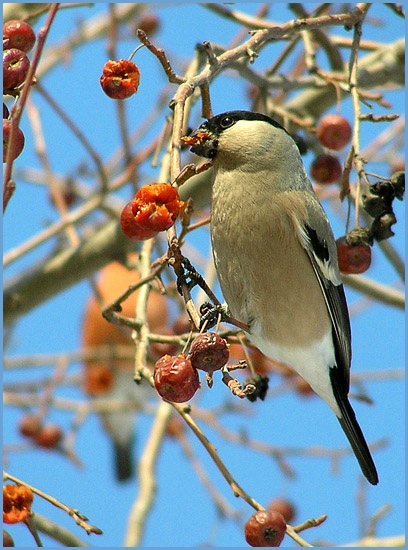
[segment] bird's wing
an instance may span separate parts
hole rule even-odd
[[[336,377],[338,381],[347,396],[349,389],[349,375],[351,360],[351,332],[348,309],[343,286],[340,282],[337,269],[332,265],[332,259],[328,245],[325,239],[320,238],[316,230],[309,225],[304,225],[301,232],[304,247],[308,255],[321,288],[328,310],[332,325],[337,370]]]

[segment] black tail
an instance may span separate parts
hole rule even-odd
[[[118,481],[125,481],[129,479],[133,476],[135,467],[134,465],[133,452],[133,441],[122,443],[117,442],[113,441],[114,451],[114,461],[116,477]]]
[[[369,482],[374,485],[378,484],[379,479],[375,465],[369,450],[365,439],[361,429],[358,423],[353,409],[347,397],[341,398],[335,394],[336,399],[340,409],[342,417],[338,419],[343,430],[349,441],[363,473]]]

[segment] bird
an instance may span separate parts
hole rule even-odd
[[[250,340],[264,355],[292,366],[334,412],[349,442],[364,475],[371,484],[376,485],[379,481],[377,470],[349,399],[351,355],[351,329],[345,293],[338,267],[335,239],[328,218],[313,189],[295,141],[282,125],[263,113],[241,110],[233,110],[216,115],[203,122],[195,131],[182,138],[192,152],[211,161],[213,173],[210,219],[210,232],[213,257],[220,286],[230,314],[245,326]]]
[[[109,349],[108,357],[101,358],[86,357],[83,362],[82,389],[89,398],[95,401],[99,400],[120,402],[135,403],[135,407],[119,410],[105,411],[99,415],[103,428],[111,442],[115,477],[120,483],[131,480],[135,472],[134,444],[137,412],[149,398],[150,392],[146,384],[136,384],[133,379],[134,363],[134,344],[131,338],[131,328],[110,323],[102,316],[103,307],[108,305],[121,295],[130,285],[135,283],[141,278],[137,269],[130,269],[116,261],[109,263],[101,270],[96,284],[99,299],[92,293],[86,301],[83,313],[81,328],[82,347],[89,352]],[[167,299],[153,288],[149,295],[147,306],[147,320],[152,331],[159,330],[167,323]],[[121,313],[128,317],[134,317],[138,291],[136,291],[121,304]],[[129,350],[129,358],[119,358],[116,351],[119,346],[124,350],[127,345]],[[137,258],[130,253],[128,263],[136,262]]]

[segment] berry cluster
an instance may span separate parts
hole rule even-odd
[[[191,344],[190,350],[187,356],[182,353],[176,356],[165,355],[156,362],[154,369],[154,383],[157,391],[164,398],[170,401],[179,403],[187,401],[192,398],[200,386],[198,374],[198,370],[202,370],[209,374],[221,369],[227,364],[229,357],[229,352],[228,345],[225,339],[212,332],[208,332],[198,335]]]
[[[365,210],[374,220],[369,228],[357,228],[336,240],[339,269],[341,273],[350,274],[359,274],[364,272],[371,266],[371,247],[374,240],[381,241],[391,237],[395,234],[390,228],[397,222],[392,206],[394,199],[402,200],[405,192],[405,171],[400,171],[393,174],[389,180],[379,181],[369,186],[367,192],[362,195],[362,203]]]
[[[366,193],[362,197],[363,206],[367,213],[374,219],[371,226],[371,231],[373,238],[379,241],[391,238],[394,234],[390,227],[397,222],[392,206],[394,199],[402,200],[405,192],[405,171],[400,171],[393,174],[389,180],[379,181],[369,187]]]
[[[133,200],[125,205],[121,213],[120,220],[122,232],[129,238],[136,240],[145,240],[154,237],[160,232],[169,229],[174,223],[178,215],[184,211],[185,203],[180,200],[177,189],[169,184],[159,183],[152,183],[154,184],[144,186],[138,190]]]
[[[19,93],[27,77],[30,67],[30,63],[27,53],[33,48],[36,38],[33,30],[29,24],[23,21],[11,20],[3,24],[3,94],[16,97]],[[9,152],[10,145],[11,123],[9,110],[5,104],[3,104],[3,162],[5,162],[9,153],[11,159],[12,160],[16,159],[20,154],[24,148],[25,140],[23,132],[17,127],[12,146],[12,150]]]
[[[323,146],[335,151],[342,149],[350,140],[352,136],[352,129],[348,121],[340,115],[330,114],[322,118],[317,126],[316,133],[318,139]],[[311,165],[311,176],[317,183],[324,184],[334,183],[339,180],[342,174],[342,167],[338,158],[331,154],[323,153],[315,158]]]
[[[38,446],[48,449],[52,449],[57,448],[63,437],[63,433],[60,427],[56,424],[43,424],[41,418],[33,414],[27,414],[21,418],[19,425],[19,433],[24,436],[31,439]]]

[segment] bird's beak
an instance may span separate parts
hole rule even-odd
[[[188,136],[181,137],[181,139],[187,146],[201,145],[207,140],[210,138],[210,134],[211,133],[203,131],[197,130]]]
[[[187,136],[180,138],[183,142],[191,147],[191,152],[192,152],[200,156],[212,159],[215,155],[217,150],[218,140],[214,137],[212,133],[199,128]]]

